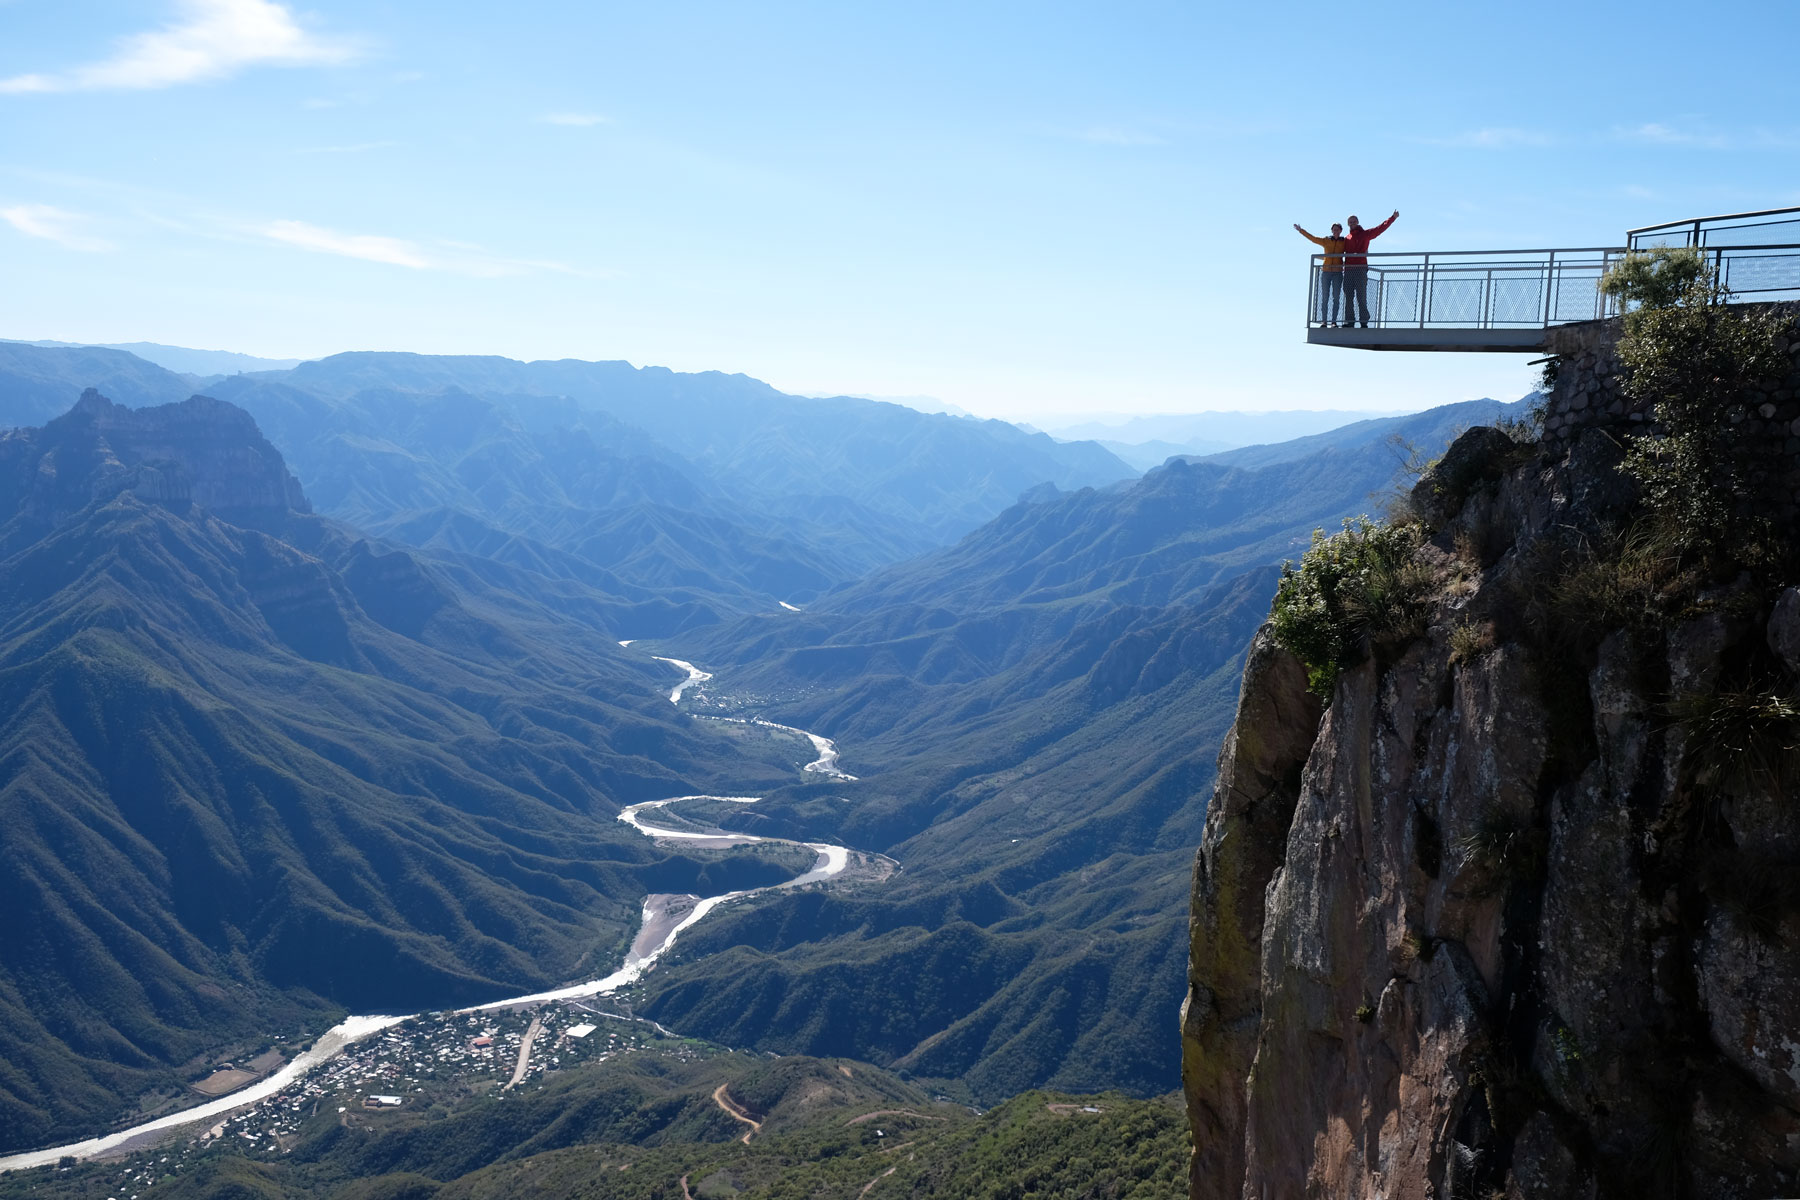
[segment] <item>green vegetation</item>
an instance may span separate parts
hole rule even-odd
[[[1328,537],[1318,529],[1297,570],[1290,564],[1284,566],[1271,613],[1273,632],[1279,643],[1306,664],[1311,690],[1328,701],[1339,671],[1364,659],[1375,642],[1401,639],[1418,632],[1424,618],[1424,597],[1432,579],[1429,569],[1414,558],[1422,535],[1416,524],[1378,524],[1365,518],[1346,519],[1342,533]]]
[[[1692,247],[1659,247],[1650,251],[1631,251],[1609,269],[1600,282],[1600,291],[1620,300],[1628,314],[1644,309],[1661,310],[1688,305],[1711,305],[1723,299],[1702,251]]]
[[[492,998],[587,975],[617,962],[645,891],[712,892],[768,881],[779,864],[761,851],[684,851],[655,846],[612,819],[617,804],[693,792],[766,795],[757,807],[713,806],[737,828],[887,854],[904,868],[880,885],[731,904],[691,930],[633,998],[638,1010],[680,1030],[779,1053],[842,1053],[903,1069],[965,1100],[991,1104],[1033,1086],[1155,1095],[1175,1085],[1187,886],[1219,741],[1233,715],[1244,647],[1267,611],[1280,555],[1302,534],[1354,512],[1393,472],[1380,445],[1258,447],[1239,463],[1173,463],[1131,488],[1037,494],[957,545],[867,579],[808,611],[771,613],[773,588],[819,588],[920,548],[920,525],[962,531],[1017,495],[980,452],[917,496],[903,497],[886,462],[857,468],[858,484],[911,516],[815,495],[821,475],[778,452],[751,461],[734,435],[704,471],[588,405],[525,399],[524,375],[492,361],[355,356],[284,377],[226,381],[305,478],[314,504],[391,542],[297,512],[250,527],[125,495],[94,509],[74,444],[58,445],[55,477],[22,458],[0,469],[0,516],[21,512],[26,490],[54,477],[68,493],[9,527],[8,641],[0,642],[0,752],[15,762],[0,903],[27,932],[0,949],[0,1146],[75,1140],[133,1107],[174,1101],[220,1044],[322,1027],[345,1009],[403,1011]],[[674,671],[619,638],[668,638],[658,650],[703,663],[754,712],[839,737],[854,784],[798,775],[795,739],[734,736],[667,703]],[[782,545],[748,541],[706,508],[707,473],[750,466],[809,497],[771,525]],[[662,384],[625,368],[572,368],[553,393],[635,399],[623,417],[668,416]],[[1489,405],[1405,418],[1425,444]],[[754,426],[764,396],[733,392],[725,418]],[[920,461],[942,469],[946,446],[920,444]],[[1072,459],[1055,479],[1094,482]],[[44,454],[34,435],[7,448]]]
[[[161,1175],[149,1194],[175,1200],[265,1197],[269,1200],[506,1200],[515,1196],[589,1200],[681,1200],[683,1179],[692,1195],[767,1200],[856,1197],[878,1180],[874,1196],[984,1200],[1065,1197],[1081,1200],[1178,1200],[1184,1193],[1188,1141],[1184,1115],[1174,1099],[1135,1100],[1115,1094],[1086,1097],[1032,1090],[983,1115],[940,1100],[864,1063],[717,1053],[690,1057],[643,1051],[559,1074],[521,1094],[445,1096],[392,1113],[367,1113],[349,1096],[324,1098],[295,1141],[278,1150],[227,1137],[203,1150],[146,1152],[123,1162],[0,1177],[0,1199],[87,1200],[125,1193],[125,1182]],[[764,1126],[747,1145],[739,1140],[744,1130],[713,1098],[722,1083],[734,1101],[759,1114]]]
[[[1800,703],[1788,691],[1759,686],[1683,694],[1670,703],[1671,714],[1687,736],[1687,757],[1694,765],[1695,784],[1706,790],[1742,791],[1747,789],[1780,791],[1793,774],[1796,752],[1800,752]]]
[[[1492,877],[1496,884],[1535,879],[1542,874],[1546,857],[1546,837],[1544,831],[1536,827],[1530,815],[1511,806],[1495,805],[1485,813],[1472,831],[1456,841],[1455,847],[1466,864]]]
[[[290,509],[258,513],[259,532],[118,491],[139,438],[165,454],[184,443],[179,422],[213,415],[204,405],[125,412],[98,405],[107,433],[75,419],[8,438],[0,448],[0,554],[9,562],[0,613],[0,759],[8,765],[0,800],[0,908],[12,926],[0,945],[0,1148],[78,1139],[119,1120],[142,1120],[198,1099],[185,1084],[279,1034],[318,1033],[348,1011],[404,1012],[500,998],[612,970],[648,892],[724,891],[790,879],[805,852],[667,850],[615,820],[619,803],[704,791],[758,789],[796,774],[785,747],[732,745],[666,702],[668,667],[622,653],[609,633],[533,599],[397,552],[375,556],[357,535]],[[240,412],[205,427],[243,452],[215,486],[264,495],[285,477],[279,458]]]
[[[1453,627],[1449,637],[1450,661],[1456,664],[1468,664],[1476,661],[1494,649],[1496,642],[1495,630],[1491,623],[1465,621]]]
[[[1593,641],[1602,631],[1621,628],[1644,632],[1663,630],[1692,612],[1694,598],[1706,579],[1695,555],[1661,537],[1653,524],[1637,524],[1625,532],[1582,541],[1562,553],[1559,561],[1545,562],[1538,577],[1550,581],[1527,602],[1547,620],[1557,623],[1545,632],[1559,631],[1566,637]]]
[[[1678,548],[1751,563],[1769,558],[1781,538],[1771,516],[1788,499],[1779,490],[1780,472],[1771,468],[1784,439],[1770,438],[1752,418],[1751,400],[1759,386],[1772,386],[1790,367],[1777,344],[1794,322],[1770,312],[1727,305],[1728,296],[1701,254],[1688,248],[1629,254],[1603,278],[1601,288],[1628,306],[1617,351],[1633,396],[1651,403],[1656,428],[1631,438],[1625,468],[1637,482],[1649,515],[1661,526],[1660,538]]]

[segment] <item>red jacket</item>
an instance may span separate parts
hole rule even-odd
[[[1391,216],[1376,227],[1351,227],[1347,232],[1345,237],[1347,256],[1344,261],[1346,266],[1367,266],[1367,258],[1363,255],[1368,249],[1371,241],[1389,228],[1395,218]]]

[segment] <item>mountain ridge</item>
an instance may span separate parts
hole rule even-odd
[[[613,819],[621,804],[673,794],[774,784],[798,770],[800,749],[728,741],[672,711],[664,667],[621,651],[610,636],[516,595],[506,599],[310,514],[278,454],[243,411],[213,400],[125,410],[94,393],[49,425],[0,436],[0,651],[1,902],[13,921],[0,961],[0,1145],[23,1146],[112,1117],[123,1096],[178,1087],[180,1064],[208,1046],[270,1027],[319,1026],[346,1008],[428,1008],[511,995],[605,967],[634,929],[645,892],[718,891],[788,875],[753,851],[665,851]]]

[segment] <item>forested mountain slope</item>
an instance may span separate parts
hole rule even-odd
[[[0,1147],[35,1143],[109,1117],[136,1091],[178,1085],[190,1056],[255,1031],[290,1030],[342,1007],[403,1011],[502,996],[613,965],[646,891],[706,891],[786,876],[755,856],[661,850],[614,820],[620,804],[709,787],[755,787],[788,777],[797,763],[773,744],[726,743],[671,711],[665,667],[623,655],[606,630],[578,615],[601,604],[570,590],[554,605],[505,588],[505,571],[439,566],[311,515],[297,483],[243,411],[209,399],[128,411],[93,393],[48,426],[0,434],[0,878]]]
[[[1281,559],[1298,556],[1314,529],[1377,506],[1399,467],[1389,446],[1368,444],[1252,471],[1176,461],[1125,488],[1034,494],[952,548],[887,570],[832,594],[807,611],[750,618],[662,643],[717,672],[722,702],[735,687],[776,716],[839,739],[857,784],[788,787],[751,812],[717,813],[718,820],[755,831],[811,829],[897,858],[905,870],[877,895],[763,899],[694,932],[682,958],[649,980],[653,1015],[674,1027],[784,1052],[849,1054],[968,1086],[977,1097],[996,1098],[1029,1086],[1165,1088],[1174,1084],[1178,1047],[1170,1014],[1182,994],[1181,930],[1191,851],[1236,692],[1243,648],[1266,613]]]

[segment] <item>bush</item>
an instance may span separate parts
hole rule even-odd
[[[1275,640],[1306,664],[1310,691],[1328,701],[1339,671],[1364,659],[1373,643],[1401,639],[1418,634],[1424,619],[1424,598],[1433,580],[1432,572],[1414,558],[1421,538],[1419,527],[1408,524],[1379,524],[1362,517],[1346,520],[1342,533],[1328,537],[1318,529],[1297,570],[1291,563],[1284,565],[1271,614]]]
[[[1794,757],[1800,750],[1800,703],[1785,693],[1754,688],[1687,694],[1670,703],[1671,714],[1687,735],[1688,755],[1695,767],[1695,783],[1705,790],[1779,792],[1793,772]]]
[[[1643,307],[1662,309],[1681,306],[1694,300],[1697,286],[1706,289],[1699,303],[1708,304],[1720,299],[1709,267],[1699,249],[1689,247],[1673,248],[1661,247],[1648,252],[1631,251],[1604,274],[1599,283],[1602,292],[1620,299],[1623,308],[1629,311]]]
[[[1532,606],[1545,608],[1541,621],[1574,641],[1595,641],[1607,631],[1621,627],[1648,632],[1663,629],[1688,615],[1704,576],[1678,542],[1661,535],[1666,531],[1662,525],[1642,524],[1620,535],[1578,545],[1542,573],[1550,575],[1549,586],[1532,598]]]
[[[1683,546],[1752,563],[1767,557],[1776,532],[1768,516],[1785,499],[1770,491],[1769,481],[1780,477],[1771,459],[1781,448],[1762,436],[1748,409],[1758,387],[1785,375],[1789,360],[1776,346],[1792,321],[1769,312],[1735,308],[1698,251],[1660,249],[1649,254],[1630,254],[1604,277],[1600,287],[1629,306],[1617,352],[1633,396],[1651,403],[1656,429],[1631,438],[1624,469],[1638,482],[1645,507]]]
[[[1485,813],[1474,830],[1456,841],[1456,847],[1465,864],[1487,873],[1498,882],[1535,880],[1545,865],[1545,841],[1543,833],[1535,827],[1529,815],[1509,807],[1496,806]]]
[[[1466,622],[1453,627],[1449,638],[1450,660],[1453,664],[1466,664],[1477,660],[1493,649],[1496,643],[1494,627],[1490,624]]]

